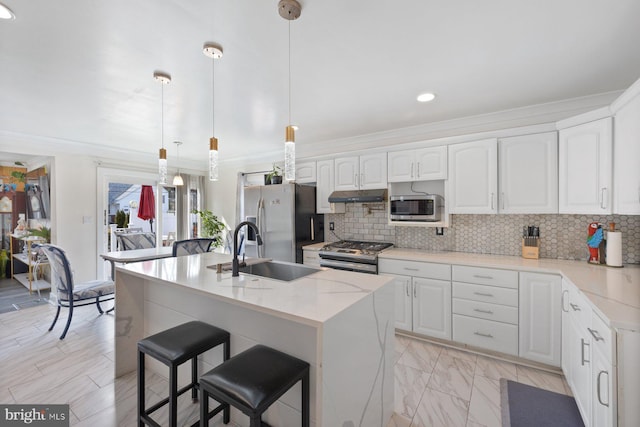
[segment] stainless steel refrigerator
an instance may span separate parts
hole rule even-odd
[[[263,257],[281,261],[302,263],[303,258],[302,247],[306,245],[324,241],[324,215],[316,213],[316,187],[297,184],[277,184],[264,186],[250,186],[244,188],[243,211],[243,220],[254,222],[258,226],[263,242],[261,246],[256,245],[255,233],[249,228],[245,229],[245,238],[244,245],[246,256],[251,257]]]

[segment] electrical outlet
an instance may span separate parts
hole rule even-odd
[[[334,222],[330,222],[329,224],[329,228],[332,232],[335,228]]]
[[[442,227],[436,227],[436,235],[440,236],[444,235],[444,228]]]

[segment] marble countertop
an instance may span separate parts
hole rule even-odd
[[[321,269],[316,273],[288,282],[281,281],[240,273],[240,277],[231,277],[231,272],[216,273],[216,269],[207,266],[230,262],[233,256],[226,254],[209,253],[205,254],[176,257],[133,263],[117,267],[117,272],[124,272],[153,281],[157,281],[203,293],[207,296],[317,327],[391,281],[389,277],[327,269]]]
[[[306,250],[318,251],[324,246],[328,243],[326,242],[319,242],[321,243],[317,243],[309,245],[303,246],[303,249]]]
[[[622,268],[615,268],[589,264],[585,261],[575,261],[551,259],[525,259],[520,257],[454,252],[432,252],[420,250],[396,248],[390,248],[379,254],[380,258],[463,265],[544,273],[559,274],[572,283],[591,301],[599,315],[613,327],[640,331],[640,265],[628,265]]]

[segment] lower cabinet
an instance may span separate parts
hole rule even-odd
[[[520,328],[519,341],[519,356],[524,358],[559,367],[561,360],[561,277],[556,275],[524,272],[519,272],[519,324]]]
[[[380,274],[394,277],[395,290],[396,328],[436,338],[451,340],[451,295],[450,266],[442,264],[418,263],[419,262],[381,259],[379,263]]]

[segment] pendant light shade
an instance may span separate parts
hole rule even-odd
[[[212,136],[209,142],[209,160],[208,164],[209,176],[209,181],[217,181],[219,177],[218,156],[218,140],[215,136],[215,99],[214,95],[215,91],[215,73],[214,75],[215,68],[214,64],[216,59],[220,59],[223,54],[222,47],[214,43],[205,43],[203,49],[205,56],[212,58]]]
[[[213,137],[210,138],[209,157],[209,177],[210,181],[217,181],[219,176],[218,167],[218,142],[217,138]]]
[[[285,144],[284,179],[291,181],[295,180],[295,130],[291,123],[291,21],[299,18],[301,11],[301,6],[297,0],[280,0],[278,4],[278,11],[281,17],[289,21],[288,36],[288,55],[289,59],[288,66],[288,115],[289,123],[285,131]]]
[[[171,80],[171,76],[165,73],[156,71],[153,78],[161,84],[161,147],[159,151],[158,172],[159,178],[159,182],[162,186],[167,184],[167,161],[166,150],[164,147],[164,85],[168,84]]]
[[[184,184],[183,178],[181,176],[179,166],[180,157],[179,156],[179,148],[181,144],[182,146],[182,142],[178,141],[174,141],[174,144],[176,144],[177,154],[177,159],[178,167],[176,175],[174,177],[172,182],[174,186],[183,186]]]

